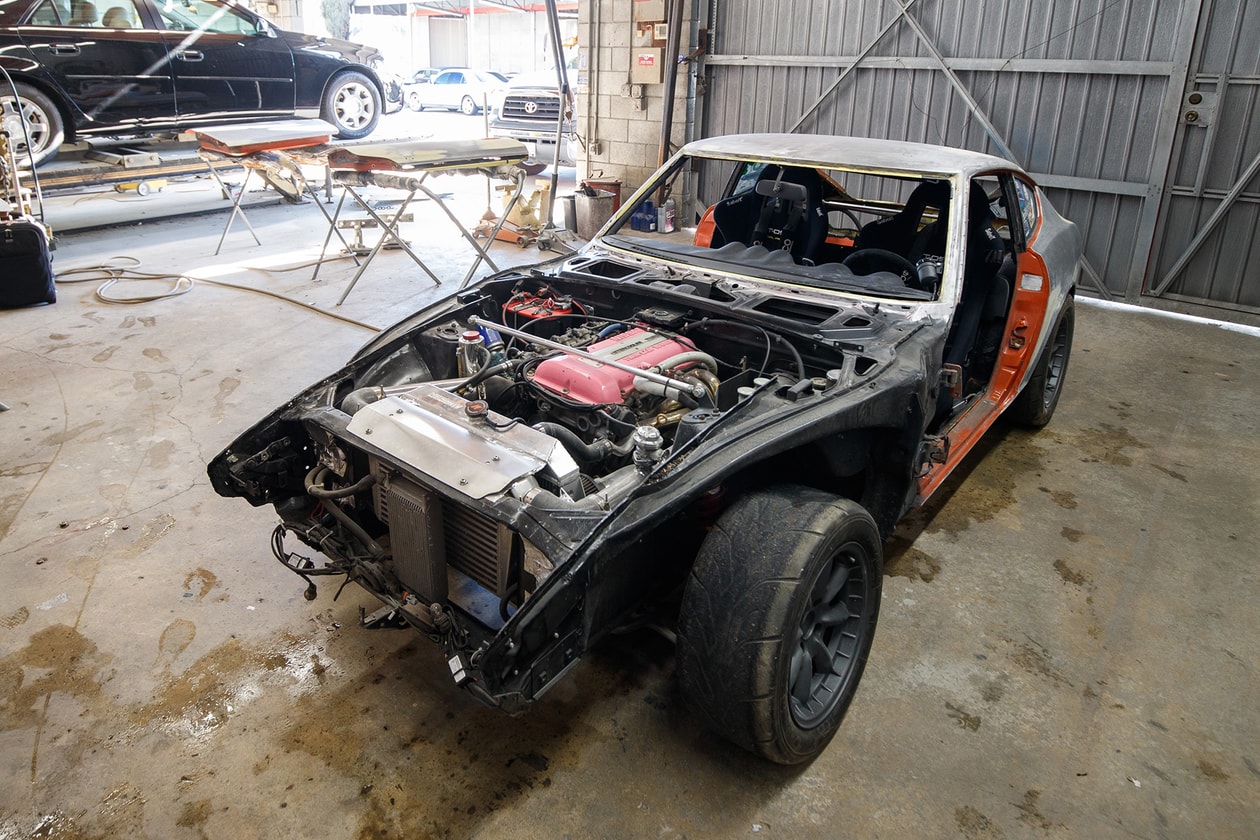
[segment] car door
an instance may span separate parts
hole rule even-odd
[[[1016,182],[1026,191],[1032,188],[1010,171],[1000,171],[973,177],[966,191],[966,210],[955,207],[950,222],[963,227],[962,244],[964,248],[962,286],[946,343],[939,399],[954,402],[961,407],[952,412],[941,411],[940,437],[931,439],[937,449],[925,458],[925,471],[919,480],[919,499],[926,499],[955,468],[1014,398],[1029,360],[1029,347],[1039,331],[1045,308],[1045,264],[1027,245],[1035,218],[1019,197]]]
[[[94,126],[109,127],[134,125],[138,128],[172,122],[176,115],[175,93],[163,34],[144,21],[131,0],[109,0],[98,5],[88,0],[43,0],[17,32],[40,66],[40,74],[59,91],[82,115],[75,120],[77,130],[90,132]]]
[[[296,93],[294,59],[289,47],[266,22],[247,11],[217,0],[156,0],[154,8],[164,32],[171,59],[178,115],[181,121],[200,121],[206,119],[285,115],[294,112]]]
[[[465,75],[462,71],[445,71],[437,76],[432,83],[427,102],[440,107],[453,108],[457,107],[464,91]]]

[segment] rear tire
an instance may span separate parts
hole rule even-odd
[[[17,82],[14,87],[21,102],[20,112],[15,102],[12,90],[5,85],[0,93],[0,124],[8,133],[19,166],[28,165],[37,166],[50,160],[55,156],[65,138],[64,125],[60,113],[54,103],[39,90],[25,83]],[[27,142],[29,134],[30,148],[28,155]],[[26,117],[24,130],[22,117]]]
[[[725,511],[702,545],[683,595],[678,634],[677,664],[680,686],[687,702],[711,729],[747,750],[780,764],[797,764],[813,760],[833,738],[853,698],[867,660],[877,622],[882,582],[882,548],[875,521],[858,503],[808,488],[784,485],[747,494]]]
[[[465,115],[471,116],[477,113],[478,107],[475,101],[471,96],[465,95],[461,100],[459,110]]]
[[[336,76],[330,83],[325,93],[321,114],[321,118],[337,127],[337,136],[343,139],[357,139],[367,136],[375,129],[381,115],[381,96],[374,83],[365,74],[355,71],[348,71]]]
[[[1061,395],[1063,383],[1067,371],[1074,331],[1074,299],[1069,296],[1066,300],[1049,342],[1044,348],[1029,380],[1009,409],[1010,417],[1017,423],[1038,429],[1047,425],[1054,413]]]

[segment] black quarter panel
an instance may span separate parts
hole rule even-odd
[[[330,80],[341,71],[351,69],[361,72],[371,78],[384,100],[384,89],[378,75],[368,64],[374,51],[362,49],[353,44],[296,33],[282,33],[293,52],[297,82],[296,97],[296,107],[300,109],[318,108]]]

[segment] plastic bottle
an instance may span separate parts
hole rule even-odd
[[[671,233],[675,230],[676,224],[676,206],[673,198],[669,196],[663,204],[659,214],[658,228],[661,233]]]
[[[650,200],[646,200],[643,204],[643,210],[646,223],[645,230],[649,232],[657,232],[657,222],[655,204]]]

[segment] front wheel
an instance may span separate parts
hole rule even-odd
[[[337,128],[337,136],[343,139],[358,139],[369,135],[375,128],[380,118],[381,102],[379,91],[367,76],[357,71],[349,71],[336,76],[330,84],[325,94],[321,114],[322,118]]]
[[[24,83],[18,82],[14,84],[19,102],[14,101],[13,93],[6,84],[0,88],[0,127],[8,133],[19,165],[38,166],[54,157],[65,138],[65,132],[60,113],[51,100],[39,90]]]
[[[411,110],[419,112],[424,110],[424,106],[419,95],[415,92],[411,92],[408,96],[407,102]]]
[[[747,494],[725,511],[704,541],[684,592],[678,630],[677,667],[683,696],[710,728],[742,747],[780,764],[797,764],[813,760],[833,738],[855,694],[871,647],[877,621],[882,583],[882,548],[874,519],[856,502],[800,486],[779,486]]]
[[[1074,331],[1074,300],[1068,296],[1050,339],[1044,348],[1028,382],[1011,405],[1009,411],[1011,418],[1022,425],[1037,428],[1047,425],[1054,413],[1061,395],[1063,383],[1067,371]]]
[[[471,116],[477,113],[478,108],[474,99],[470,95],[466,95],[461,99],[460,110],[463,114]]]

